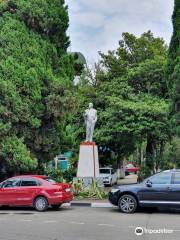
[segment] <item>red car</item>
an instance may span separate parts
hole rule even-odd
[[[136,174],[140,169],[141,168],[137,165],[131,163],[126,165],[126,169],[125,170],[129,173],[135,173]]]
[[[70,184],[60,183],[55,182],[54,180],[46,176],[36,175],[26,175],[22,176],[18,176],[10,178],[0,183],[0,205],[13,206],[30,206],[34,207],[38,211],[45,211],[51,205],[54,209],[58,209],[62,203],[66,203],[71,201],[73,199],[73,195]]]

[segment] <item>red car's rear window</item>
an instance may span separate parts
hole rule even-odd
[[[49,177],[46,177],[42,179],[45,180],[52,184],[56,184],[57,182],[53,179]]]

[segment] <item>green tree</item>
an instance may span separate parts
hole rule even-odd
[[[165,169],[175,168],[179,168],[180,166],[179,155],[180,157],[180,138],[174,136],[170,142],[166,144],[166,146],[165,150],[163,154],[163,160],[161,164],[161,167]]]
[[[136,147],[146,141],[146,161],[148,166],[153,169],[155,162],[155,158],[160,148],[162,149],[169,136],[169,128],[167,111],[169,106],[167,88],[164,79],[164,68],[166,63],[167,47],[161,38],[155,38],[150,31],[143,34],[138,38],[133,35],[125,32],[122,39],[119,43],[119,48],[115,51],[110,51],[106,54],[101,53],[101,62],[95,66],[95,74],[89,73],[83,76],[78,86],[79,103],[83,105],[90,101],[93,101],[98,111],[98,120],[95,133],[95,139],[99,145],[104,145],[111,149],[116,155],[118,161],[121,162],[123,158],[128,156],[133,153]]]
[[[179,0],[175,0],[174,12],[173,17],[173,22],[174,30],[172,38],[170,45],[168,59],[168,63],[166,73],[166,77],[168,81],[168,86],[172,100],[173,104],[172,103],[171,114],[173,115],[172,122],[172,127],[176,126],[175,130],[177,134],[180,134],[180,2]]]
[[[23,141],[24,140],[16,137],[16,136],[12,136],[8,138],[6,138],[2,143],[1,141],[0,150],[1,148],[0,152],[1,166],[2,164],[7,167],[9,172],[14,173],[20,173],[21,171],[26,172],[30,171],[31,170],[35,170],[37,166],[37,162],[30,152],[26,147]]]
[[[27,168],[30,161],[27,159],[31,157],[35,167],[37,158],[40,167],[43,162],[53,159],[56,154],[63,150],[64,135],[63,131],[66,124],[66,118],[73,106],[72,93],[74,74],[74,58],[66,53],[69,43],[69,39],[66,34],[68,23],[68,11],[63,0],[37,0],[12,0],[8,1],[1,1],[0,6],[0,136],[1,134],[0,143],[6,150],[10,143],[15,147],[17,141],[17,149],[13,148],[14,152],[18,151],[18,157],[14,157],[11,163],[17,166],[20,156],[24,156],[25,149],[32,154],[27,154],[28,158],[24,158],[22,170],[27,162]],[[7,159],[5,155],[6,151],[4,151],[1,158],[3,162]]]

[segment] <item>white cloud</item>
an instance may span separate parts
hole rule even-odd
[[[79,3],[79,6],[83,6],[87,9],[90,9],[96,12],[102,12],[107,15],[112,14],[121,13],[123,12],[131,14],[133,13],[146,15],[147,14],[152,13],[154,17],[157,13],[161,13],[165,17],[168,12],[168,16],[169,14],[169,9],[171,9],[173,4],[174,0],[123,0],[110,0],[112,1],[106,0],[76,0],[77,3]]]
[[[78,1],[70,0],[65,0],[65,1],[69,8],[71,12],[72,13],[79,12],[81,10],[81,6]]]
[[[105,17],[103,15],[93,12],[81,12],[77,13],[74,17],[76,19],[78,19],[78,21],[74,21],[80,24],[82,26],[93,28],[98,28],[103,26],[104,25]],[[95,22],[94,23],[94,24],[91,23]]]
[[[169,43],[172,31],[171,17],[173,9],[173,4],[174,0],[110,0],[66,0],[67,4],[69,5],[70,25],[69,33],[71,38],[72,45],[71,47],[72,51],[81,51],[90,61],[97,60],[99,50],[103,51],[112,50],[118,47],[118,42],[121,38],[122,32],[128,32],[139,35],[148,30],[152,30],[155,35],[162,37]]]

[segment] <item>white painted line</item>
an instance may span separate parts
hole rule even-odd
[[[92,202],[91,207],[96,208],[113,208],[111,207],[115,208],[117,206],[114,206],[110,203],[93,203]]]
[[[44,221],[44,223],[56,223],[58,221],[54,220],[48,220]]]
[[[115,226],[111,224],[98,224],[98,226],[113,227]]]
[[[82,222],[70,222],[71,224],[84,225],[86,223]]]
[[[23,219],[19,221],[26,222],[32,222],[32,220],[28,219]]]

